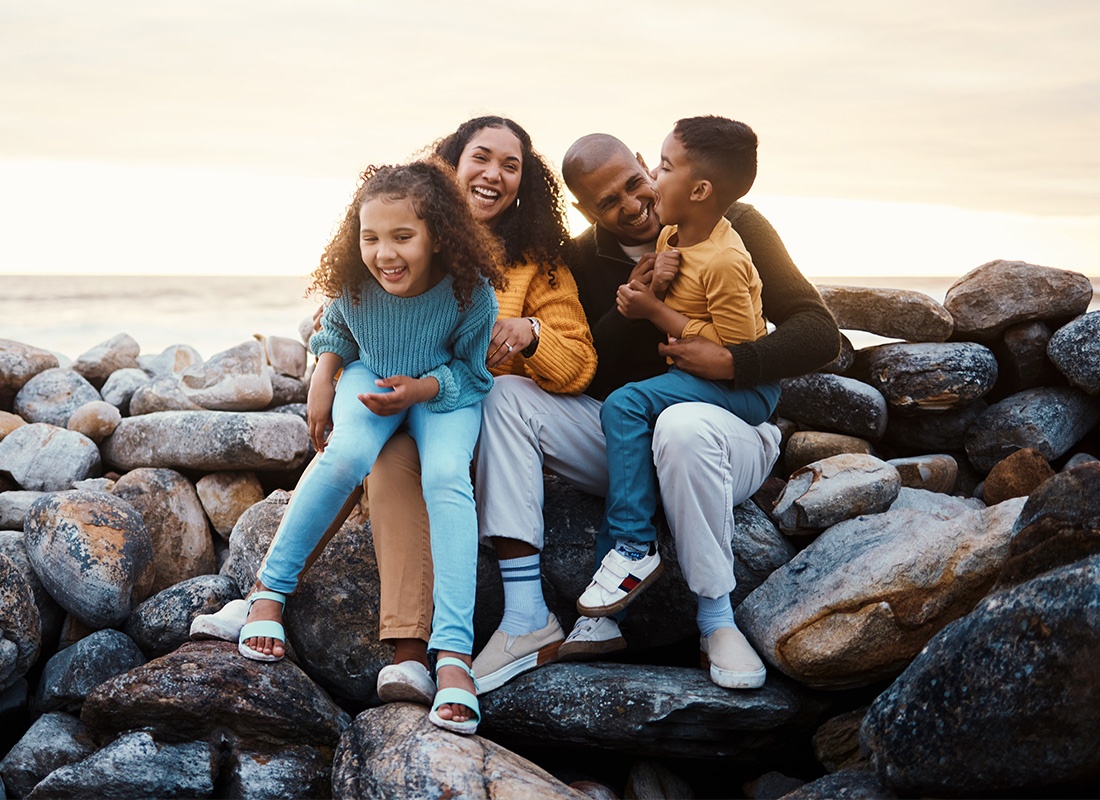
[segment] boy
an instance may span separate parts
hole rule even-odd
[[[651,286],[635,280],[618,288],[617,308],[625,318],[647,319],[673,339],[702,336],[723,345],[756,340],[766,333],[760,298],[761,281],[741,240],[722,214],[749,190],[755,180],[757,137],[748,125],[716,116],[680,119],[662,145],[661,162],[653,172],[658,197],[654,209],[663,224]],[[779,398],[779,384],[773,383],[736,391],[723,383],[698,378],[674,368],[659,376],[627,385],[610,394],[600,410],[601,424],[606,438],[609,478],[605,525],[615,543],[576,605],[580,614],[591,617],[617,615],[658,577],[663,568],[655,546],[656,478],[651,450],[654,424],[661,411],[676,403],[701,402],[720,406],[755,426],[769,419]],[[728,594],[718,599],[700,598],[700,627],[734,626]]]

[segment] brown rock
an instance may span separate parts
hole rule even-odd
[[[831,773],[846,769],[871,769],[869,754],[862,753],[859,746],[860,726],[867,710],[865,706],[854,710],[840,714],[824,722],[813,735],[811,742],[815,756],[819,762]]]
[[[955,458],[947,454],[932,454],[928,455],[894,459],[887,461],[898,470],[903,487],[915,488],[942,493],[950,493],[955,485],[958,475],[958,464]]]
[[[0,441],[12,431],[28,423],[21,417],[12,413],[4,411],[0,411]]]
[[[196,482],[196,489],[201,503],[215,530],[226,541],[238,519],[248,508],[264,499],[263,488],[256,474],[250,471],[241,472],[215,472],[206,474]]]
[[[987,505],[994,505],[1010,498],[1030,495],[1039,485],[1055,474],[1049,463],[1037,449],[1025,448],[1011,454],[995,465],[985,480],[983,496]]]
[[[862,438],[833,433],[812,431],[802,431],[792,434],[783,452],[784,463],[788,474],[792,473],[812,462],[843,454],[856,454],[873,455],[874,451],[870,442]]]
[[[98,444],[114,432],[121,420],[121,412],[116,406],[104,401],[93,401],[80,407],[70,416],[67,426],[68,430],[75,431],[84,435]]]
[[[915,342],[944,342],[950,337],[954,328],[954,321],[951,315],[942,305],[926,294],[914,290],[832,285],[819,285],[818,289],[841,329],[858,330],[889,338]]]

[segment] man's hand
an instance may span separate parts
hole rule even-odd
[[[388,416],[399,413],[417,403],[428,401],[436,397],[439,391],[439,382],[434,378],[413,378],[406,376],[399,375],[377,380],[375,384],[382,388],[389,388],[393,390],[389,392],[359,394],[358,398],[369,410],[380,416]]]
[[[654,293],[659,299],[663,300],[669,286],[680,270],[681,257],[678,250],[666,250],[656,255],[651,286]]]
[[[700,378],[712,380],[732,380],[734,376],[734,367],[733,356],[729,349],[706,338],[699,336],[673,340],[666,344],[658,344],[658,351],[660,355],[671,358],[675,366],[683,371]]]
[[[650,319],[663,303],[654,294],[650,287],[638,281],[633,280],[620,286],[617,292],[616,303],[619,313],[629,319]]]
[[[656,259],[656,254],[652,253],[647,253],[642,255],[631,272],[627,282],[637,281],[645,285],[650,285],[653,277],[653,272]]]

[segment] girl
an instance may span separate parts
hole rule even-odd
[[[433,596],[435,610],[429,648],[437,652],[438,688],[429,718],[434,724],[461,733],[474,733],[480,716],[470,665],[477,553],[477,524],[469,467],[480,426],[480,403],[493,384],[485,360],[498,308],[492,287],[501,288],[500,245],[473,216],[449,166],[435,159],[397,167],[369,168],[312,281],[311,289],[335,298],[325,312],[322,329],[309,340],[318,359],[308,395],[307,413],[311,439],[321,455],[300,481],[261,568],[249,602],[285,603],[310,555],[351,494],[370,471],[382,446],[403,424],[418,446],[423,459],[422,486],[430,523],[432,561],[449,566],[436,575]],[[275,661],[271,641],[286,642],[282,624],[270,619],[247,623],[239,633],[239,651],[249,659]]]

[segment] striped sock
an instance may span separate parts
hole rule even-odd
[[[697,624],[703,636],[711,636],[717,629],[725,627],[736,627],[729,593],[716,598],[709,598],[698,596]]]
[[[505,609],[500,629],[510,635],[521,635],[545,628],[550,613],[542,593],[540,566],[540,554],[533,555],[499,561],[503,584]]]

